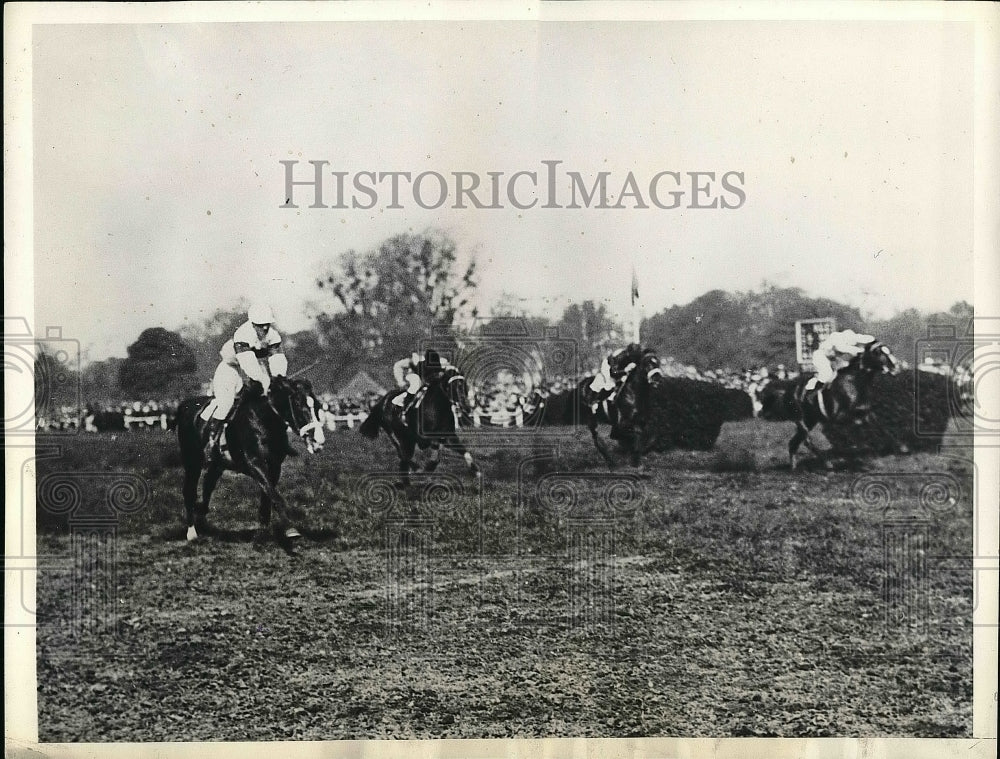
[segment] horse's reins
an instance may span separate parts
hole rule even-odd
[[[313,411],[315,403],[312,396],[307,396],[307,404],[311,411],[311,420],[298,430],[299,437],[304,439],[306,434],[322,426],[322,422],[320,422]],[[290,416],[294,420],[296,415],[291,400],[291,393],[286,398],[286,400]],[[274,410],[285,423],[287,428],[294,430],[294,426],[287,421],[273,405],[268,396],[268,401]]]
[[[301,428],[298,433],[300,437],[304,438],[306,434],[322,426],[322,422],[318,418],[315,412],[315,402],[312,396],[307,396],[307,404],[310,410],[311,421]],[[294,410],[292,409],[290,396],[289,398],[289,408],[292,413],[292,417],[294,418]]]

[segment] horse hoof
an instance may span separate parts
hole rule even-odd
[[[296,528],[292,527],[285,528],[284,534],[285,538],[290,539],[294,539],[302,537],[300,533]]]
[[[190,542],[196,540],[199,536],[197,531],[194,526],[189,526],[187,529],[186,539]]]

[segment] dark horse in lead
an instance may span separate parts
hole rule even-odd
[[[634,368],[630,371],[617,390],[613,399],[606,404],[608,419],[612,427],[611,439],[617,439],[625,448],[629,455],[632,466],[643,472],[642,457],[647,447],[645,431],[652,407],[652,394],[662,382],[663,376],[659,359],[651,348],[642,350]],[[591,388],[592,376],[584,379],[578,384],[579,410],[581,420],[585,420],[595,445],[610,469],[614,469],[614,461],[607,446],[598,433],[600,419],[593,407],[602,402]]]
[[[374,440],[381,429],[385,432],[399,454],[402,485],[409,485],[409,472],[418,470],[413,457],[418,446],[421,450],[431,449],[431,458],[425,466],[425,471],[434,471],[439,463],[440,449],[445,447],[463,456],[470,471],[479,479],[481,473],[471,454],[460,441],[457,434],[458,426],[456,415],[465,416],[463,399],[466,389],[465,377],[454,367],[447,367],[427,383],[422,400],[403,409],[392,401],[404,391],[398,390],[388,392],[372,406],[368,416],[359,428],[361,435]]]
[[[802,442],[830,469],[831,465],[813,444],[809,436],[812,429],[818,424],[861,424],[872,421],[870,398],[870,388],[874,375],[895,372],[898,364],[888,347],[876,340],[867,346],[864,351],[851,359],[847,366],[839,370],[831,383],[806,390],[810,378],[804,376],[788,390],[790,397],[788,403],[792,410],[797,429],[788,446],[791,470],[795,471],[797,463],[796,454]],[[906,448],[897,442],[899,449],[904,453]]]
[[[272,505],[277,515],[276,529],[285,540],[300,537],[300,533],[290,524],[285,501],[276,489],[285,457],[298,455],[288,442],[287,429],[292,428],[306,444],[310,453],[320,449],[325,441],[320,414],[320,407],[308,381],[274,377],[267,395],[250,392],[245,388],[226,427],[226,446],[224,451],[217,442],[207,457],[205,453],[205,421],[199,416],[211,398],[202,396],[184,401],[178,409],[177,430],[185,473],[183,487],[188,541],[207,531],[208,507],[213,491],[224,471],[229,470],[249,476],[259,487],[261,494],[259,511],[261,535],[265,534],[271,520]],[[198,484],[203,471],[202,502],[197,501]]]

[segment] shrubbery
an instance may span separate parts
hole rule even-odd
[[[730,389],[710,383],[684,378],[666,377],[653,397],[652,418],[646,429],[653,449],[662,451],[673,448],[708,450],[713,446],[724,422],[752,418],[752,404],[748,395],[740,390]],[[574,389],[549,397],[541,423],[548,425],[566,425],[581,421],[577,412],[578,392]]]
[[[823,432],[836,449],[882,454],[899,452],[892,438],[912,450],[937,451],[953,407],[955,390],[949,378],[933,373],[905,371],[895,376],[881,375],[874,377],[872,388],[872,407],[875,423],[863,425],[825,425]],[[647,429],[653,449],[661,451],[673,448],[708,450],[714,445],[723,423],[753,418],[751,400],[745,392],[697,380],[667,377],[654,397],[652,417]],[[794,381],[771,381],[763,391],[761,418],[770,421],[785,421],[794,419],[794,410],[789,400]],[[572,424],[576,420],[576,389],[549,397],[541,423],[548,425]]]
[[[871,400],[874,423],[862,425],[848,425],[828,424],[822,429],[835,448],[885,454],[899,452],[892,438],[912,450],[937,451],[954,405],[955,386],[948,377],[926,372],[916,372],[907,370],[895,375],[879,375],[874,378],[871,391]],[[794,409],[789,401],[794,382],[770,382],[762,395],[762,418],[773,421],[794,419]]]

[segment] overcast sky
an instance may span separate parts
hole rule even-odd
[[[319,296],[314,279],[340,251],[369,248],[397,232],[442,227],[482,263],[480,302],[484,310],[505,290],[524,298],[528,307],[586,299],[602,300],[626,318],[633,261],[647,315],[712,289],[754,290],[764,279],[848,302],[880,316],[908,307],[940,310],[972,297],[973,39],[968,24],[921,22],[673,22],[658,23],[409,23],[92,25],[34,26],[33,55],[35,305],[37,325],[61,325],[97,359],[120,354],[148,326],[178,327],[244,298],[270,300],[285,331],[307,327],[306,304]],[[288,159],[329,161],[329,170],[435,172],[544,172],[543,160],[558,160],[590,181],[604,170],[613,196],[632,170],[648,205],[648,181],[659,172],[742,172],[746,200],[738,209],[516,209],[422,209],[404,189],[402,209],[390,209],[386,184],[374,209],[310,209],[305,191],[297,209],[284,209],[284,167]]]

